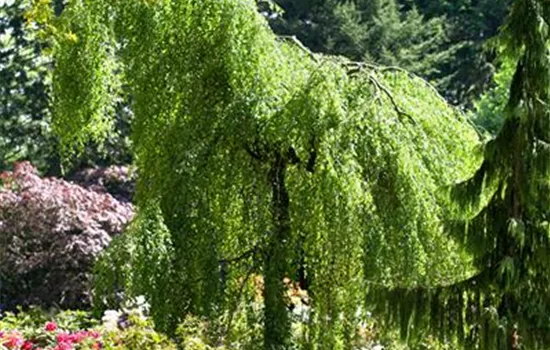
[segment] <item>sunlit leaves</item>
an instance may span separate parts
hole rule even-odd
[[[315,314],[311,323],[312,336],[306,341],[323,349],[349,348],[349,329],[353,329],[358,306],[364,301],[367,281],[387,286],[410,284],[431,285],[454,279],[468,273],[467,262],[456,244],[442,236],[446,197],[440,188],[466,178],[473,168],[468,156],[478,137],[462,116],[448,106],[429,85],[405,72],[353,63],[342,59],[313,54],[289,38],[277,38],[249,0],[141,1],[73,0],[59,20],[63,28],[70,29],[78,41],[57,37],[54,99],[56,130],[69,149],[108,132],[113,101],[117,100],[118,78],[122,75],[135,117],[132,136],[139,175],[137,199],[139,207],[135,227],[130,233],[142,253],[132,253],[142,257],[130,263],[131,291],[140,291],[153,300],[162,300],[154,314],[162,327],[170,328],[188,312],[212,317],[241,296],[238,285],[251,271],[265,275],[266,325],[285,338],[288,330],[282,285],[283,277],[302,278],[307,282]],[[149,251],[157,253],[170,277],[166,279],[146,257]],[[266,340],[266,348],[283,339],[274,337]],[[125,253],[123,244],[113,248]]]

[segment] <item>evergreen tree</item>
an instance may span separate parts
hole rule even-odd
[[[28,7],[29,1],[11,1],[0,4],[0,154],[0,170],[16,160],[31,159],[41,167],[46,166],[48,158],[53,152],[48,131],[47,71],[49,63],[45,56],[40,55],[41,45],[36,39],[36,31],[25,26],[24,12]]]
[[[546,1],[535,0],[531,1],[515,0],[498,40],[500,55],[515,66],[505,111],[506,118],[497,136],[485,145],[482,162],[474,177],[451,190],[464,220],[458,220],[450,227],[472,252],[477,272],[467,279],[441,288],[395,289],[390,293],[381,291],[380,297],[394,307],[398,305],[395,319],[400,320],[404,333],[423,329],[422,325],[427,325],[444,338],[451,339],[456,337],[469,349],[546,349],[550,343],[548,318],[549,312],[550,250],[548,217],[549,213],[550,133],[550,84],[549,35],[550,9]]]
[[[504,18],[509,0],[483,0],[479,1],[461,0],[456,1],[404,0],[359,0],[349,1],[327,0],[299,0],[291,1],[281,0],[277,2],[284,11],[283,15],[273,18],[270,22],[275,32],[287,35],[295,35],[314,51],[342,55],[357,60],[367,57],[381,64],[397,64],[433,81],[446,98],[453,103],[469,106],[490,85],[494,67],[490,64],[493,55],[484,47],[486,40],[494,36]]]
[[[491,85],[495,67],[491,64],[495,56],[486,46],[486,41],[496,35],[499,27],[503,23],[510,0],[481,0],[477,1],[465,0],[415,0],[414,3],[426,18],[445,18],[448,37],[448,45],[454,48],[452,52],[452,59],[439,66],[438,85],[449,101],[471,107],[472,103]]]
[[[353,60],[362,60],[383,65],[402,67],[436,82],[443,91],[447,86],[441,71],[441,67],[451,64],[457,47],[450,45],[444,18],[426,19],[413,7],[403,12],[396,0],[362,0],[345,2],[335,1],[278,1],[283,11],[283,16],[272,16],[271,25],[275,32],[287,35],[295,35],[308,47],[314,51],[345,56]]]
[[[243,286],[252,272],[264,275],[264,349],[290,348],[290,327],[283,280],[287,277],[299,279],[310,293],[313,311],[302,344],[306,348],[349,349],[358,322],[357,309],[364,301],[365,277],[382,276],[408,285],[419,284],[434,285],[453,281],[469,272],[458,246],[441,235],[446,198],[437,188],[466,177],[473,167],[468,158],[478,136],[463,117],[454,110],[424,81],[399,69],[378,67],[310,53],[294,40],[275,37],[252,0],[173,1],[169,0],[72,0],[59,18],[40,0],[30,16],[37,19],[51,38],[56,67],[52,77],[54,128],[63,141],[64,155],[77,154],[87,142],[109,136],[118,94],[130,94],[134,116],[132,139],[139,176],[137,188],[138,213],[127,237],[130,245],[116,244],[111,252],[127,275],[127,292],[147,296],[158,325],[170,331],[188,312],[212,318],[242,297]],[[113,265],[104,264],[100,274],[109,282]]]

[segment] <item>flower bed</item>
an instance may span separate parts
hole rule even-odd
[[[151,324],[138,312],[132,312],[128,313],[111,311],[106,313],[101,322],[93,319],[88,313],[78,311],[74,312],[70,311],[60,313],[47,322],[48,315],[36,310],[32,310],[28,313],[8,314],[0,321],[0,350],[87,350],[106,349],[129,350],[171,350],[176,349],[175,345],[165,336],[154,331]]]

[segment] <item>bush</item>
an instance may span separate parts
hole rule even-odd
[[[105,349],[128,350],[175,350],[175,345],[167,337],[154,331],[150,323],[139,310],[121,311],[107,311],[102,322],[92,319],[88,313],[80,311],[65,311],[54,317],[32,308],[30,312],[17,314],[7,314],[5,318],[0,321],[0,349],[27,350],[82,350]]]
[[[59,179],[51,178],[41,178],[34,167],[28,162],[16,164],[13,172],[5,172],[0,175],[3,186],[0,191],[0,300],[7,308],[12,309],[17,305],[34,305],[49,306],[56,305],[66,308],[75,308],[89,305],[89,288],[91,268],[98,255],[109,243],[112,237],[121,232],[132,216],[132,208],[130,204],[120,202],[109,194],[99,193]]]
[[[124,202],[131,202],[135,191],[135,186],[136,174],[129,166],[112,166],[105,168],[93,168],[81,170],[71,177],[74,182],[88,189],[101,193],[108,193],[112,195],[118,200]]]

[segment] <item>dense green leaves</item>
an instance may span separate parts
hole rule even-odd
[[[23,159],[33,159],[39,167],[43,167],[53,152],[51,138],[48,131],[47,90],[47,71],[49,63],[45,56],[40,55],[41,46],[36,38],[36,28],[27,28],[23,13],[29,6],[29,1],[12,1],[7,3],[0,2],[0,169],[4,169],[12,162]]]
[[[39,27],[24,18],[31,12],[31,1],[19,0],[0,2],[0,165],[0,169],[10,168],[15,161],[28,160],[37,166],[39,170],[48,174],[60,175],[60,166],[58,141],[52,129],[51,107],[60,108],[47,96],[53,86],[50,71],[55,64],[49,54],[51,42],[41,39]],[[131,117],[130,111],[124,107],[125,102],[121,99],[116,105],[116,118],[112,121],[116,127],[116,132],[110,133],[99,150],[97,143],[83,141],[86,146],[77,164],[73,163],[73,170],[78,170],[85,167],[101,165],[127,163],[131,161],[128,136]],[[41,12],[42,16],[52,16],[55,9],[58,13],[62,8],[61,0],[54,0],[51,11]],[[66,34],[67,41],[75,37]],[[42,2],[46,5],[49,6],[49,2]],[[71,80],[70,75],[66,80]],[[67,113],[73,113],[70,109]]]
[[[271,25],[276,33],[296,36],[308,47],[317,52],[342,55],[355,60],[366,59],[380,64],[395,65],[408,69],[434,82],[445,97],[453,103],[469,106],[490,84],[494,68],[490,62],[494,55],[484,49],[485,41],[495,35],[505,16],[509,0],[485,0],[477,1],[463,0],[417,1],[403,0],[355,0],[349,1],[327,0],[276,0],[283,10],[282,14],[269,16]]]
[[[399,308],[396,319],[407,324],[414,314],[413,332],[425,328],[418,325],[428,323],[433,331],[439,331],[442,338],[460,340],[466,348],[497,349],[544,349],[548,347],[548,325],[549,240],[548,212],[550,196],[548,191],[550,166],[548,148],[550,132],[548,103],[550,99],[550,61],[548,57],[550,7],[545,1],[515,1],[498,41],[498,46],[504,61],[516,65],[511,81],[507,105],[502,111],[506,117],[498,134],[485,145],[483,161],[473,177],[455,187],[452,192],[458,207],[457,213],[459,218],[450,228],[472,253],[478,273],[465,281],[434,289],[396,289],[390,298],[381,293],[382,299],[394,306],[399,299],[409,305],[416,300],[418,306],[412,310]],[[410,327],[403,327],[406,334]]]
[[[152,302],[153,312],[162,327],[170,329],[188,312],[212,318],[241,296],[239,284],[252,272],[264,275],[264,341],[266,350],[289,345],[289,322],[282,281],[286,277],[298,279],[311,293],[313,311],[305,344],[311,349],[349,349],[351,331],[360,320],[355,315],[365,296],[365,285],[437,285],[469,276],[468,259],[455,243],[442,235],[446,198],[442,187],[467,178],[475,166],[469,156],[478,136],[464,118],[449,106],[429,84],[396,68],[382,68],[311,53],[293,40],[275,37],[253,1],[235,0],[172,1],[119,0],[72,0],[61,16],[48,19],[42,24],[52,35],[57,66],[53,74],[55,124],[66,151],[80,150],[88,139],[106,136],[112,123],[112,110],[122,93],[131,96],[133,114],[133,146],[139,174],[137,220],[129,234],[129,245],[121,244],[112,247],[122,253],[130,251],[137,259],[113,259],[124,264],[129,292],[144,293]]]

